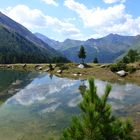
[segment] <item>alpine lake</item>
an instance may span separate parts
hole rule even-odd
[[[37,72],[33,72],[10,70],[0,70],[0,140],[48,140],[52,137],[57,140],[62,133],[63,129],[67,127],[69,124],[73,115],[78,115],[80,112],[78,105],[82,98],[79,89],[80,86],[88,86],[88,82],[83,80],[75,80],[64,78],[57,77],[49,74],[45,72],[41,73]],[[140,118],[140,86],[130,83],[118,82],[116,83],[110,83],[113,87],[111,92],[109,96],[108,102],[112,105],[113,114],[117,116],[124,117],[130,117],[138,122]],[[108,82],[96,79],[95,80],[98,92],[101,96],[104,92],[104,88]]]

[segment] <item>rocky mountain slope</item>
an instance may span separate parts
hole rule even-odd
[[[61,53],[52,48],[46,43],[42,41],[42,40],[38,38],[31,32],[30,31],[20,24],[14,21],[2,13],[0,11],[0,63],[8,63],[27,62],[32,62],[36,63],[41,62],[49,62],[54,58],[62,58],[63,56]]]
[[[96,56],[98,58],[99,62],[104,63],[108,63],[113,62],[119,57],[129,50],[131,48],[136,48],[136,49],[140,48],[140,36],[123,36],[115,34],[109,34],[109,35],[98,39],[94,39],[92,38],[85,41],[75,40],[67,39],[63,42],[59,42],[54,40],[49,40],[49,38],[44,36],[43,37],[37,35],[37,37],[41,39],[45,42],[47,43],[55,49],[58,50],[63,53],[66,57],[72,61],[76,62],[80,62],[79,58],[78,58],[77,54],[79,50],[81,45],[83,45],[85,48],[87,56],[85,61],[88,62],[92,62]]]

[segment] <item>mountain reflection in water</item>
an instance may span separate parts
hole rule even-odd
[[[59,78],[55,76],[50,76],[46,73],[36,74],[31,73],[27,73],[23,78],[16,78],[9,84],[7,84],[7,87],[10,91],[10,88],[14,89],[14,87],[18,88],[12,85],[12,83],[18,80],[23,81],[18,83],[18,86],[19,91],[15,92],[16,94],[6,100],[0,107],[0,126],[1,130],[0,133],[0,137],[4,140],[14,140],[23,138],[27,140],[35,140],[39,139],[44,140],[54,135],[56,136],[56,139],[59,138],[60,133],[63,129],[63,128],[67,126],[70,120],[72,115],[80,113],[80,111],[77,105],[83,97],[79,92],[80,86],[88,86],[87,81],[72,80],[65,78]],[[125,115],[129,114],[130,108],[135,105],[140,104],[140,86],[135,85],[127,83],[122,85],[117,83],[112,84],[113,88],[109,96],[108,102],[112,104],[114,112],[118,115],[123,115],[124,109],[126,113]],[[99,80],[95,80],[99,94],[102,95],[107,82]]]

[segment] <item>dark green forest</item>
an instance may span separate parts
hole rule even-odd
[[[59,57],[55,56],[53,58],[48,56],[47,51],[43,48],[40,47],[40,48],[36,46],[31,42],[26,39],[22,36],[16,32],[15,32],[12,30],[6,28],[2,26],[0,26],[0,63],[2,64],[19,63],[39,63],[56,62],[68,62],[68,60],[67,59],[63,57]]]

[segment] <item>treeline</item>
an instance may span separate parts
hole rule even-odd
[[[55,57],[51,59],[41,55],[32,53],[23,53],[25,52],[21,53],[23,52],[18,53],[16,52],[17,53],[12,52],[8,52],[6,53],[0,52],[0,64],[7,64],[22,63],[62,63],[62,62],[64,63],[69,62],[66,58],[62,57]]]
[[[52,56],[52,54],[48,54],[47,49],[46,50],[40,47],[40,48],[36,46],[31,42],[26,39],[17,33],[13,31],[11,31],[5,28],[0,26],[0,62],[1,64],[18,63],[51,63],[56,62],[54,63],[64,62],[68,62],[68,60],[66,58],[62,57],[58,57],[58,55],[57,54]]]
[[[112,72],[115,72],[120,70],[124,70],[131,73],[135,71],[137,69],[133,68],[135,67],[129,66],[126,64],[133,63],[140,60],[140,52],[139,52],[136,50],[134,50],[130,49],[126,55],[120,60],[115,64],[112,64],[110,68]]]
[[[138,50],[132,50],[131,48],[125,56],[124,56],[120,62],[127,63],[133,63],[139,60],[140,60],[140,52],[136,51]]]

